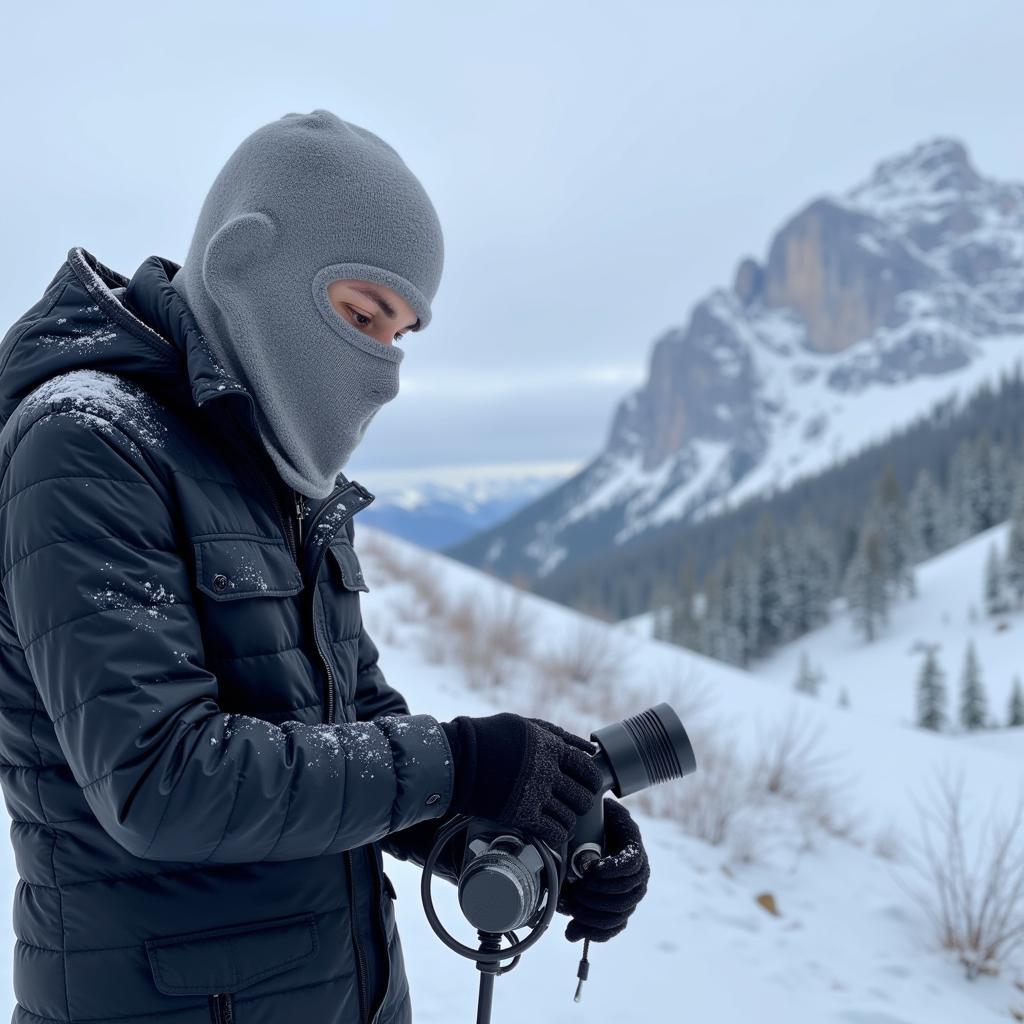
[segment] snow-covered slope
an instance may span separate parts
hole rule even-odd
[[[498,526],[449,551],[458,558],[502,576],[543,577],[669,523],[701,519],[725,506],[814,474],[909,423],[940,401],[965,394],[1024,359],[1024,186],[991,181],[978,175],[960,142],[938,138],[878,165],[868,180],[840,196],[817,199],[795,215],[775,236],[763,263],[744,259],[732,287],[716,290],[695,306],[686,325],[667,330],[654,344],[646,383],[619,404],[604,449],[570,480]]]
[[[641,640],[534,595],[515,590],[471,568],[363,527],[356,538],[371,589],[364,606],[368,625],[381,644],[383,669],[416,710],[444,717],[507,710],[541,714],[584,733],[609,721],[593,693],[566,699],[551,695],[557,687],[539,666],[552,650],[612,636],[624,663],[608,705],[634,712],[663,697],[675,702],[690,726],[707,781],[712,751],[702,736],[725,738],[741,760],[768,736],[781,736],[793,713],[833,760],[817,779],[846,777],[837,823],[821,828],[806,806],[762,807],[741,820],[729,840],[716,847],[687,834],[674,821],[649,816],[626,798],[642,829],[653,867],[649,892],[621,936],[591,947],[592,970],[580,1006],[572,1002],[580,946],[565,942],[562,916],[513,972],[495,982],[494,1024],[523,1017],[541,1022],[670,1020],[691,1018],[729,1024],[758,1020],[794,1024],[979,1024],[1007,1019],[1008,1007],[1024,1007],[1012,971],[968,984],[952,958],[931,948],[920,908],[907,897],[905,863],[878,855],[911,843],[915,829],[912,805],[930,788],[940,767],[964,770],[969,797],[977,808],[1021,775],[1017,758],[1002,751],[978,749],[783,690],[754,676],[659,642]],[[477,984],[474,968],[444,947],[422,917],[417,869],[389,861],[400,895],[397,906],[418,1021],[473,1021]],[[534,664],[517,661],[501,670],[502,684],[493,689],[471,688],[456,651],[460,602],[507,611],[516,597],[533,621]],[[434,890],[444,922],[466,943],[474,937],[458,912],[453,886],[435,880]],[[754,900],[762,891],[774,894],[781,916],[768,915]],[[699,773],[674,787],[697,786]],[[855,823],[843,839],[847,814]]]
[[[889,624],[872,644],[865,643],[853,628],[840,600],[834,603],[837,611],[830,623],[785,646],[753,668],[757,676],[780,687],[793,687],[803,653],[825,675],[818,699],[833,705],[845,688],[854,710],[881,723],[912,725],[916,716],[916,683],[926,647],[934,647],[945,676],[950,715],[955,721],[959,686],[968,643],[974,641],[991,715],[998,724],[1004,724],[1014,676],[1024,679],[1024,611],[1017,610],[991,617],[985,614],[983,588],[986,561],[994,544],[1001,557],[1006,548],[1010,523],[1003,523],[940,555],[916,566],[917,598],[902,598],[890,609]],[[1006,731],[971,734],[970,742],[1024,758],[1024,739],[1018,730]]]
[[[363,524],[356,529],[356,544],[370,591],[363,597],[366,625],[380,646],[382,670],[416,710],[445,717],[507,710],[538,714],[583,733],[666,698],[680,710],[693,735],[699,773],[650,793],[694,793],[714,780],[719,789],[706,804],[713,809],[737,798],[726,785],[767,741],[784,744],[790,722],[832,759],[801,775],[794,767],[790,799],[762,797],[737,809],[723,842],[714,846],[686,832],[675,819],[646,813],[637,795],[625,800],[640,824],[653,868],[649,889],[623,934],[590,949],[591,971],[580,1005],[572,1002],[580,945],[564,941],[562,915],[512,972],[496,980],[492,1021],[503,1024],[522,1019],[545,1024],[615,1024],[688,1019],[740,1024],[996,1024],[1024,1005],[1014,968],[968,983],[952,957],[933,948],[921,910],[904,891],[907,867],[900,851],[914,833],[912,806],[942,765],[964,769],[968,796],[978,806],[1021,773],[1019,759],[1003,750],[978,748],[897,725],[859,706],[847,712],[672,646],[641,639]],[[475,967],[446,948],[430,929],[420,908],[418,868],[387,859],[399,896],[396,906],[417,1023],[474,1021],[478,980]],[[562,682],[555,654],[582,650],[605,666],[591,685]],[[433,889],[441,917],[459,939],[472,944],[475,935],[458,912],[454,887],[435,879]],[[529,628],[501,659],[490,658],[506,638],[529,619]],[[16,878],[9,849],[4,849],[3,874],[11,898]],[[756,902],[766,892],[776,900],[777,917]],[[828,779],[837,799],[828,800]]]

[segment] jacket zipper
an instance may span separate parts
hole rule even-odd
[[[377,918],[379,932],[384,953],[384,958],[386,966],[386,972],[381,1003],[374,1014],[370,1024],[376,1024],[381,1010],[386,1000],[391,981],[391,964],[387,941],[386,925],[380,899],[378,897],[377,902],[378,913]],[[379,894],[380,889],[384,884],[382,879],[375,852],[370,848],[368,854],[372,864],[376,887],[375,891]]]
[[[360,941],[356,924],[356,897],[352,851],[347,849],[345,853],[348,864],[351,931],[357,962],[359,981],[360,1015],[363,1021],[367,1020],[368,989],[367,970],[364,955]]]
[[[302,546],[302,521],[305,515],[305,507],[304,500],[300,492],[293,489],[292,493],[295,505],[297,529],[297,547],[301,552]]]
[[[273,484],[261,466],[260,471],[269,487],[275,509],[291,554],[294,561],[299,565],[298,551],[290,521],[284,515],[277,492]]]
[[[234,1020],[232,998],[230,993],[221,993],[210,996],[210,1012],[212,1024],[233,1024]]]
[[[360,1014],[361,1020],[366,1021],[368,997],[368,983],[366,961],[357,930],[355,909],[357,905],[356,900],[353,859],[351,850],[346,850],[345,855],[348,869],[351,932],[357,963],[359,986]],[[327,684],[325,707],[325,722],[333,723],[335,714],[333,676],[331,667],[321,647],[315,612],[315,600],[311,602],[313,613],[314,645],[324,667]],[[296,495],[296,519],[301,533],[301,505]],[[331,504],[329,499],[324,506]]]
[[[310,600],[314,645],[323,666],[326,680],[325,707],[325,722],[334,723],[335,713],[333,676],[331,667],[321,647],[317,620],[315,610],[315,593]],[[301,519],[299,519],[299,507],[297,502],[296,509],[296,517],[300,524],[301,532]]]

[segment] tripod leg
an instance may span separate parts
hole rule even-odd
[[[480,984],[478,1001],[477,1024],[490,1024],[490,1020],[494,983],[496,975],[500,972],[501,935],[478,930],[478,937],[480,941],[480,952],[494,953],[495,959],[491,961],[478,961],[477,966],[480,976]]]
[[[480,984],[478,1000],[477,1024],[490,1024],[493,990],[495,974],[482,972],[480,976]]]

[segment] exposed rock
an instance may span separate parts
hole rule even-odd
[[[822,198],[809,205],[780,231],[771,245],[765,276],[765,302],[770,305],[787,307],[797,311],[806,324],[808,341],[815,351],[837,352],[864,338],[886,322],[897,296],[908,290],[927,287],[935,273],[911,253],[903,242],[889,236],[886,227],[871,217]]]
[[[733,288],[736,295],[743,306],[748,306],[759,297],[762,291],[764,280],[764,271],[760,264],[749,256],[742,260],[737,269]]]

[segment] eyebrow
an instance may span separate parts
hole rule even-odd
[[[381,294],[370,288],[353,286],[353,290],[373,300],[384,313],[391,319],[396,319],[396,313],[392,306],[387,302]],[[408,331],[417,329],[420,322],[418,318],[414,323],[403,329]]]

